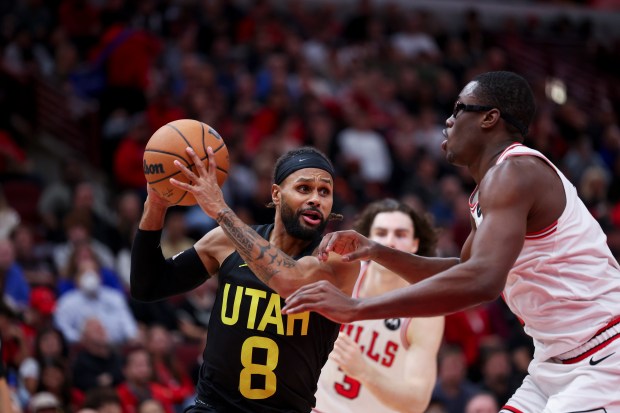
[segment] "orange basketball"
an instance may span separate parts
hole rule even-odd
[[[181,119],[169,123],[161,127],[151,136],[146,146],[143,161],[144,174],[149,185],[161,196],[173,204],[186,206],[197,204],[194,195],[172,185],[168,180],[173,177],[181,182],[190,182],[185,176],[174,164],[174,160],[178,160],[195,173],[197,173],[195,166],[186,152],[186,147],[191,147],[208,168],[207,146],[212,146],[217,167],[216,173],[218,183],[221,187],[228,177],[229,161],[229,156],[227,148],[221,136],[211,127],[199,121],[190,119]]]

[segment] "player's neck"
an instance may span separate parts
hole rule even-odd
[[[401,288],[409,284],[396,274],[390,271],[384,267],[374,262],[370,262],[360,290],[360,296],[364,297],[380,295],[398,288]]]
[[[288,255],[294,257],[299,255],[307,248],[311,241],[293,237],[287,233],[284,228],[280,229],[276,224],[270,234],[269,239],[270,243]]]
[[[477,184],[479,184],[489,170],[496,165],[497,160],[508,147],[514,143],[514,141],[503,141],[495,145],[490,145],[485,148],[482,155],[479,159],[479,162],[469,168],[472,176]]]

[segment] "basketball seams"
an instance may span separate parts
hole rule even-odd
[[[180,155],[176,153],[170,152],[163,150],[158,149],[154,149],[148,148],[150,149],[145,149],[145,152],[150,152],[168,155],[175,157],[181,160],[187,165],[189,165],[189,164],[185,158]]]
[[[155,184],[171,178],[181,173],[180,169],[179,171],[172,173],[166,176],[153,181],[147,181],[147,183],[151,184]]]
[[[193,149],[194,149],[192,145],[191,145],[189,141],[183,134],[176,126],[172,125],[172,123],[167,123],[169,124],[165,125],[175,130],[181,137],[184,140],[188,147],[190,147]]]
[[[202,148],[204,153],[207,154],[206,142],[205,138],[206,138],[205,134],[204,125],[202,122],[197,122],[200,124],[202,135],[201,141],[202,143]]]

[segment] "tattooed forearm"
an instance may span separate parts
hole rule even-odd
[[[272,245],[239,219],[228,207],[218,213],[216,220],[220,226],[230,238],[239,253],[258,278],[262,281],[268,284],[272,277],[280,272],[282,268],[292,268],[296,265],[296,261]]]
[[[244,228],[242,227],[235,226],[233,211],[227,208],[218,213],[216,220],[220,226],[229,236],[235,245],[236,249],[244,258],[250,255],[258,234],[252,231],[244,231]],[[243,226],[247,227],[244,223]]]

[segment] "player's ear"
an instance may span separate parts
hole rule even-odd
[[[411,253],[416,254],[419,248],[419,238],[414,238],[413,240]]]
[[[279,205],[280,201],[280,197],[281,191],[279,185],[275,184],[272,184],[271,193],[272,201],[275,205]]]
[[[501,115],[499,110],[497,109],[492,109],[486,113],[481,123],[481,127],[484,129],[490,128],[494,126],[500,119]]]

